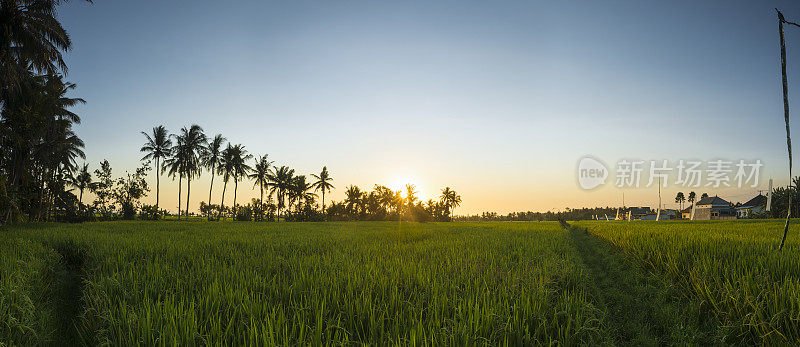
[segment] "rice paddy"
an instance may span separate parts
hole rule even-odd
[[[376,222],[306,223],[111,222],[74,224],[35,224],[7,227],[0,231],[0,342],[11,345],[62,341],[87,344],[257,344],[261,345],[326,344],[617,344],[800,343],[800,266],[797,231],[792,229],[787,247],[779,254],[774,249],[779,241],[780,221],[700,223],[655,223],[583,222],[567,231],[550,222],[418,223]]]

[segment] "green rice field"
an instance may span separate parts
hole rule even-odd
[[[551,222],[418,223],[378,222],[304,223],[202,222],[161,222],[30,224],[0,229],[0,344],[12,345],[63,342],[70,344],[221,345],[367,344],[434,345],[604,344],[609,345],[704,344],[800,344],[800,228],[791,228],[787,248],[777,253],[782,221],[656,222],[577,222],[568,231]]]

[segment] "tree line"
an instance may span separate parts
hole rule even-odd
[[[68,109],[86,101],[68,95],[76,85],[65,80],[67,67],[62,54],[72,47],[70,37],[56,17],[57,9],[64,1],[52,0],[0,0],[0,214],[0,222],[51,220],[57,212],[75,206],[77,198],[70,191],[72,180],[79,169],[76,160],[85,156],[83,151],[84,143],[73,130],[73,125],[81,123],[80,117]]]
[[[159,208],[160,176],[164,173],[178,182],[178,219],[190,217],[191,182],[199,177],[204,170],[210,175],[208,200],[200,203],[200,213],[209,220],[218,220],[229,217],[235,220],[251,220],[256,221],[281,219],[298,221],[319,220],[383,220],[448,221],[453,209],[460,205],[461,197],[449,187],[443,189],[439,201],[419,202],[414,185],[407,185],[405,198],[401,193],[377,184],[372,192],[364,192],[356,186],[349,186],[346,191],[346,199],[341,202],[332,202],[326,209],[326,195],[334,189],[332,177],[325,165],[319,173],[304,175],[285,165],[278,166],[266,155],[254,156],[248,152],[244,145],[230,143],[223,135],[206,136],[201,126],[193,125],[183,128],[176,134],[170,134],[164,126],[156,126],[149,132],[141,132],[145,137],[145,142],[141,149],[144,165],[152,164],[156,172],[156,202],[153,207],[143,206],[144,209],[165,213]],[[259,193],[259,197],[244,206],[237,203],[239,182],[250,180]],[[218,205],[212,200],[215,180],[218,176],[222,180],[222,191]],[[233,185],[233,204],[225,207],[225,197],[229,184]],[[185,203],[183,203],[183,185],[185,181],[186,187]]]

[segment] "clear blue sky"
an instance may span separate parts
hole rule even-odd
[[[351,183],[369,189],[375,182],[397,186],[408,180],[417,184],[424,198],[435,196],[438,189],[447,185],[460,192],[465,202],[456,213],[499,212],[617,204],[620,191],[611,186],[586,194],[575,185],[575,162],[587,153],[612,163],[623,157],[648,159],[761,159],[766,165],[761,179],[773,178],[785,185],[786,167],[775,7],[781,7],[788,19],[800,19],[800,5],[795,1],[580,1],[569,2],[403,1],[285,1],[98,1],[93,5],[75,1],[63,6],[59,16],[74,40],[74,49],[68,53],[69,79],[79,85],[75,94],[89,103],[76,109],[85,122],[77,128],[92,166],[107,157],[118,175],[136,166],[143,137],[138,133],[161,123],[173,131],[192,123],[201,124],[209,135],[220,133],[256,154],[268,153],[279,165],[290,165],[302,173],[317,172],[327,164],[338,188],[332,199],[341,200],[343,188]],[[790,87],[794,110],[800,110],[800,28],[787,28]],[[177,184],[162,182],[162,206],[175,210]],[[192,185],[192,208],[208,196],[208,175]],[[652,204],[652,191],[643,189],[626,193],[626,203]],[[746,200],[752,191],[719,191],[734,201]],[[678,189],[668,188],[664,196],[673,196]]]

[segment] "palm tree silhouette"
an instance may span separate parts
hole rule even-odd
[[[330,176],[326,166],[325,165],[319,175],[311,174],[311,175],[316,181],[312,185],[315,191],[321,190],[322,194],[322,213],[325,214],[325,195],[326,191],[330,192],[334,187],[330,182],[333,180]]]
[[[406,184],[405,189],[406,187],[406,199],[407,205],[410,209],[412,207],[417,199],[416,194],[415,185],[413,184]]]
[[[306,180],[306,175],[300,175],[295,177],[292,181],[292,191],[293,195],[297,202],[296,212],[301,213],[302,211],[302,203],[306,202],[316,197],[316,194],[309,191],[313,188]]]
[[[186,213],[187,219],[189,214],[190,194],[190,184],[193,177],[199,176],[201,169],[199,155],[205,146],[206,140],[205,136],[201,127],[195,124],[188,128],[184,127],[178,135],[173,135],[177,141],[171,157],[168,160],[169,172],[171,176],[179,175],[179,195],[178,218],[180,221],[181,207],[181,181],[183,177],[187,177],[187,196]]]
[[[228,181],[232,177],[233,173],[233,155],[234,149],[232,145],[228,143],[226,148],[222,151],[219,165],[222,171],[224,185],[222,194],[221,199],[220,210],[218,214],[218,219],[221,220],[222,214],[224,210],[224,198],[226,191]]]
[[[678,192],[675,199],[675,202],[679,204],[681,211],[683,208],[683,204],[686,200],[686,199],[683,192]]]
[[[207,141],[202,128],[198,125],[194,124],[188,129],[185,127],[181,129],[181,133],[178,136],[178,143],[182,144],[184,152],[183,158],[187,161],[184,166],[185,171],[184,174],[187,179],[187,191],[186,214],[188,220],[190,205],[190,187],[192,178],[200,175],[202,168],[199,158],[201,153],[204,151]]]
[[[451,214],[452,210],[459,206],[461,202],[461,197],[453,190],[449,187],[445,187],[447,188],[442,189],[442,193],[440,197],[440,202],[444,205],[445,209],[445,215],[448,216]]]
[[[211,205],[214,177],[220,174],[220,164],[222,160],[222,146],[227,140],[218,133],[207,145],[201,156],[201,164],[208,169],[211,176],[208,204]]]
[[[285,198],[291,187],[294,175],[294,170],[286,166],[281,166],[268,175],[270,182],[270,192],[277,192],[277,198],[278,202],[277,207],[277,213],[280,218],[280,210],[285,206]]]
[[[350,185],[345,192],[345,198],[344,202],[347,210],[353,214],[358,215],[360,211],[361,202],[363,193],[358,186]]]
[[[70,50],[72,45],[69,35],[56,18],[57,6],[66,1],[59,0],[42,0],[38,1],[24,1],[2,2],[0,14],[0,27],[5,29],[0,31],[0,100],[4,100],[6,91],[15,93],[27,85],[26,80],[31,77],[31,70],[39,73],[53,75],[60,71],[67,72],[67,67],[60,52]]]
[[[155,160],[155,170],[157,183],[156,190],[156,202],[155,207],[158,212],[160,185],[160,176],[163,170],[162,160],[170,156],[172,149],[172,142],[167,130],[162,124],[152,129],[152,136],[144,132],[141,133],[146,137],[146,143],[139,151],[147,154],[140,160]]]
[[[246,161],[252,158],[252,155],[248,154],[243,145],[237,144],[231,148],[230,161],[232,177],[235,185],[234,191],[233,210],[234,221],[236,219],[237,203],[236,205],[238,187],[238,183],[243,177],[247,177],[248,173],[251,169],[249,165],[246,164]]]
[[[264,206],[263,204],[264,186],[269,184],[269,177],[271,165],[273,162],[268,160],[268,155],[265,154],[257,159],[252,171],[252,172],[249,176],[250,179],[254,180],[254,188],[257,184],[260,188],[259,210],[258,208],[259,214],[263,214]]]
[[[91,175],[88,170],[88,164],[84,163],[81,168],[75,176],[72,184],[77,188],[78,188],[80,193],[79,198],[79,204],[82,204],[82,196],[85,189],[90,185],[91,181]]]

